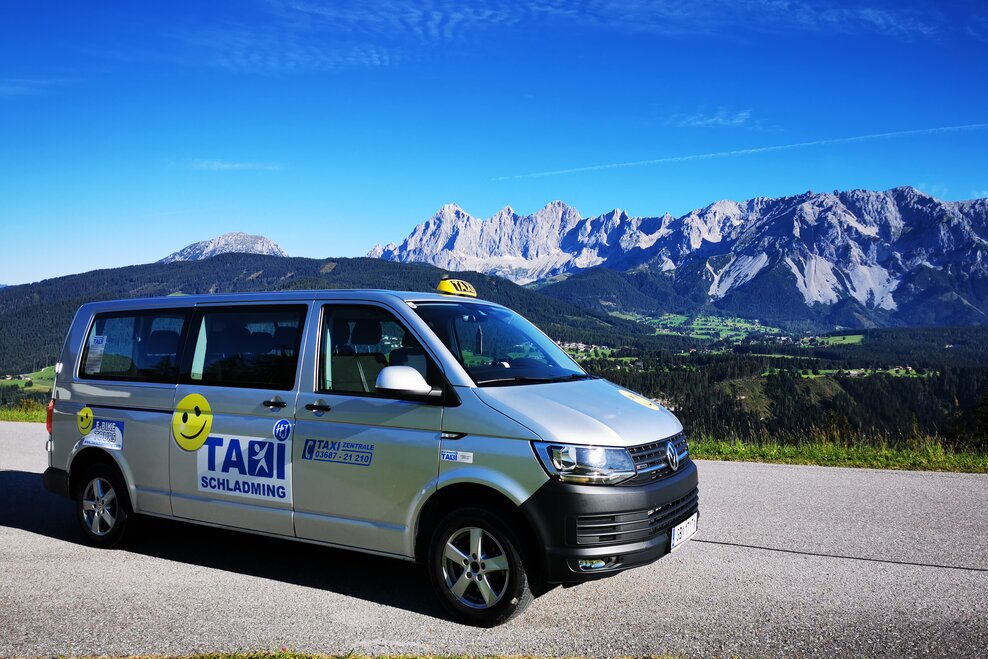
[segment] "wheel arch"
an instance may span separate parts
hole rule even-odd
[[[421,562],[425,563],[432,534],[442,519],[455,510],[463,508],[483,508],[502,515],[514,532],[518,533],[522,551],[530,572],[541,573],[543,560],[542,553],[538,551],[540,543],[536,527],[521,508],[505,494],[490,486],[476,483],[461,483],[447,485],[436,490],[425,502],[417,518],[415,529],[415,558]]]
[[[129,509],[134,511],[134,494],[132,487],[131,480],[127,478],[124,470],[116,457],[108,451],[95,447],[84,447],[72,457],[69,467],[69,494],[71,498],[75,498],[82,483],[83,476],[89,468],[97,464],[103,464],[115,471],[122,484]]]

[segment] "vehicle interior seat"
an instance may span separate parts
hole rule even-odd
[[[326,383],[333,391],[370,393],[373,389],[374,380],[369,381],[364,371],[352,341],[356,331],[357,321],[351,331],[350,320],[344,317],[336,317],[333,321],[331,336],[332,345],[331,366],[331,372],[327,374]]]
[[[290,326],[277,326],[274,332],[273,339],[273,349],[283,356],[290,357],[294,356],[298,339],[298,328]]]
[[[244,360],[242,355],[249,350],[250,332],[246,327],[239,325],[230,325],[221,328],[217,327],[215,331],[208,333],[203,371],[204,378],[210,380],[223,380],[225,376],[229,377],[242,370]]]
[[[382,337],[382,329],[380,321],[372,319],[360,319],[355,322],[350,339],[355,350],[361,383],[365,392],[373,392],[378,375],[388,364],[386,357],[379,349]]]
[[[403,365],[412,367],[420,373],[423,378],[427,378],[427,360],[425,352],[419,343],[411,333],[406,331],[402,338],[401,347],[392,351],[389,357],[390,361],[390,365]]]
[[[177,355],[180,337],[179,332],[172,330],[157,330],[151,332],[144,343],[139,366],[139,371],[154,371],[159,372],[163,375],[170,374],[177,366]]]
[[[265,355],[271,352],[274,346],[274,336],[267,332],[260,331],[256,332],[251,332],[249,338],[249,352],[255,355]]]

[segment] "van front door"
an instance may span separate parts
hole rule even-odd
[[[326,304],[321,311],[320,332],[307,343],[318,348],[318,359],[314,361],[315,383],[303,383],[297,400],[294,467],[296,535],[302,538],[399,555],[411,555],[411,520],[421,501],[435,489],[438,472],[442,407],[430,402],[399,400],[375,392],[376,375],[389,364],[415,367],[434,386],[441,384],[442,376],[417,339],[390,310],[370,304]]]
[[[169,456],[172,511],[175,516],[228,526],[286,535],[294,535],[292,519],[293,485],[291,457],[294,438],[294,412],[299,355],[308,304],[269,304],[198,307],[194,313],[182,365],[172,422]]]

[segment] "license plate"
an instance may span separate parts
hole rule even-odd
[[[692,516],[672,529],[671,534],[671,538],[670,551],[675,550],[691,538],[697,532],[698,513],[694,513]]]

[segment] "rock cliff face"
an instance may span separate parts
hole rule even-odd
[[[376,248],[368,255],[394,261],[423,261],[452,270],[477,270],[525,283],[598,266],[620,271],[663,271],[680,294],[700,304],[711,304],[732,310],[778,300],[794,318],[806,317],[806,309],[849,307],[849,314],[864,312],[873,320],[898,315],[906,322],[983,322],[988,316],[988,199],[959,202],[940,201],[909,186],[881,192],[866,190],[717,202],[680,217],[633,217],[620,210],[584,219],[575,209],[557,201],[526,217],[506,208],[487,221],[473,217],[455,205],[447,205],[400,244]],[[925,303],[938,305],[936,309],[916,309]],[[794,309],[794,301],[801,301],[805,309]]]
[[[226,253],[242,253],[257,254],[288,257],[288,255],[280,246],[264,236],[251,235],[241,232],[231,232],[219,236],[210,240],[194,243],[158,261],[160,263],[169,263],[177,261],[189,261],[200,260]]]

